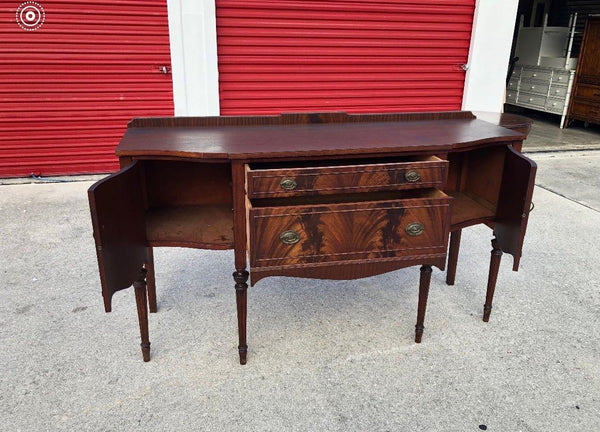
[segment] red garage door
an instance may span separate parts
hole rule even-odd
[[[103,0],[75,1],[39,0],[35,3],[16,0],[1,3],[0,52],[2,67],[0,71],[0,176],[26,176],[32,173],[44,175],[101,172],[113,171],[119,166],[113,152],[128,122],[133,116],[173,115],[172,83],[170,73],[170,55],[166,0]]]
[[[217,0],[217,26],[220,84],[221,115],[279,113],[284,111],[339,110],[350,112],[391,112],[457,110],[461,108],[465,74],[460,65],[467,63],[475,0],[404,0],[346,1]]]

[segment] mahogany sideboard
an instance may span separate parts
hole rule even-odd
[[[157,311],[153,254],[153,247],[171,246],[210,249],[234,249],[234,274],[238,321],[240,363],[246,364],[246,301],[248,276],[252,285],[261,279],[272,275],[330,279],[356,279],[421,264],[415,342],[421,342],[432,265],[444,271],[448,255],[447,284],[454,284],[461,229],[478,223],[493,227],[492,250],[483,319],[488,322],[502,251],[514,256],[513,270],[518,269],[532,196],[536,165],[520,153],[521,143],[526,138],[531,122],[515,115],[480,115],[485,121],[466,111],[418,114],[380,114],[310,113],[247,117],[133,118],[116,151],[122,169],[98,182],[88,190],[105,310],[110,312],[113,293],[134,285],[144,361],[150,360],[148,313]]]

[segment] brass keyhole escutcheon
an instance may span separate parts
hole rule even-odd
[[[281,242],[287,245],[292,245],[299,242],[300,238],[300,236],[298,232],[292,230],[289,230],[285,231],[280,234],[280,238]]]
[[[412,183],[415,182],[419,181],[421,178],[419,173],[415,170],[410,170],[405,173],[405,178],[407,181]]]
[[[297,182],[294,180],[290,178],[285,178],[281,180],[280,185],[282,189],[287,190],[294,190],[297,186]]]
[[[425,230],[425,229],[424,225],[418,222],[414,222],[407,225],[405,229],[406,233],[410,236],[418,236],[422,234]]]

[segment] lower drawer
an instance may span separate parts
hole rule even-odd
[[[589,105],[581,102],[575,98],[572,103],[570,113],[569,115],[574,118],[595,123],[600,123],[600,106],[596,105]]]
[[[558,99],[548,98],[546,102],[546,110],[552,112],[559,114],[562,114],[564,110],[565,106],[565,100],[563,99]]]
[[[528,105],[529,106],[538,107],[544,109],[546,101],[546,97],[532,94],[528,93],[524,93],[520,92],[517,100],[518,104]]]
[[[331,262],[386,259],[445,254],[448,236],[450,209],[452,198],[435,189],[429,189],[420,192],[402,193],[355,194],[359,197],[344,196],[322,204],[312,204],[277,205],[254,207],[249,203],[249,250],[251,267],[295,266]],[[366,194],[370,201],[351,201],[360,197],[364,200]],[[289,200],[278,200],[282,203],[289,204]]]

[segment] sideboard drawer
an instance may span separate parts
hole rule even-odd
[[[319,195],[390,190],[442,187],[446,182],[448,162],[435,156],[424,156],[386,163],[376,162],[352,164],[352,161],[344,161],[337,165],[331,165],[331,161],[320,162],[325,166],[314,166],[268,167],[258,165],[247,166],[246,177],[247,175],[246,187],[249,198],[291,197],[296,196]]]
[[[253,206],[249,201],[249,251],[251,267],[271,267],[308,265],[319,263],[359,260],[398,259],[420,257],[436,254],[444,254],[448,235],[451,198],[435,188],[419,191],[374,193],[369,195],[370,201],[352,202],[352,195],[341,196],[329,203],[316,204],[312,203],[280,206],[275,205],[289,200],[266,200],[268,206]]]

